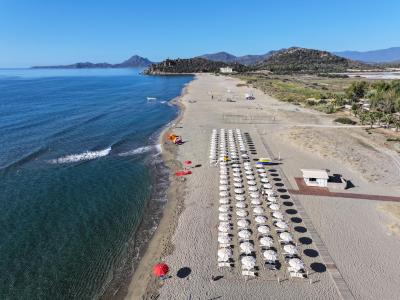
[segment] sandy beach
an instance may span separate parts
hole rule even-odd
[[[246,281],[240,272],[239,261],[231,271],[219,270],[217,265],[218,203],[219,169],[209,163],[209,142],[212,129],[239,129],[250,134],[257,149],[258,157],[280,158],[280,164],[274,167],[279,180],[284,183],[286,189],[298,189],[295,178],[301,176],[301,168],[329,169],[333,173],[341,174],[355,184],[350,193],[399,196],[400,192],[400,171],[399,154],[386,146],[381,138],[368,136],[363,128],[337,125],[333,121],[334,117],[278,101],[256,89],[241,85],[239,80],[230,77],[199,74],[187,87],[178,101],[182,108],[181,114],[174,125],[162,134],[162,141],[164,160],[171,171],[168,201],[160,224],[130,284],[126,299],[396,299],[400,293],[399,280],[400,259],[397,252],[400,247],[399,224],[399,203],[347,198],[285,194],[288,198],[286,212],[293,222],[293,228],[304,228],[292,231],[301,251],[300,255],[308,271],[308,279],[289,279],[285,268],[273,272],[261,270],[256,278]],[[152,266],[159,261],[165,261],[170,267],[171,278],[161,282],[152,276]],[[202,166],[192,169],[193,173],[181,180],[173,176],[186,159]],[[165,136],[169,131],[182,135],[185,143],[179,147],[165,142]],[[244,94],[251,92],[256,100],[244,101]],[[176,275],[183,267],[186,271],[183,277]],[[224,276],[217,281],[211,281],[212,276]],[[233,95],[234,102],[224,101]]]

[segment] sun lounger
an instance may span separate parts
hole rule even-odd
[[[257,274],[253,271],[246,270],[242,270],[242,275],[245,276],[250,276],[255,277],[256,275]]]
[[[306,274],[299,272],[294,271],[290,271],[290,277],[299,278],[306,278]]]
[[[228,262],[219,262],[218,265],[218,267],[227,267],[231,268],[232,266],[232,264]]]

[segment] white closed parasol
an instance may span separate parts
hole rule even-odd
[[[261,200],[257,198],[258,199],[253,199],[251,200],[251,204],[256,205],[261,205],[262,203],[262,201]]]
[[[220,185],[219,188],[220,191],[227,191],[229,189],[228,185]]]
[[[218,230],[221,232],[228,232],[230,230],[230,226],[228,222],[220,222],[219,227],[218,225]]]
[[[272,185],[268,183],[264,183],[263,186],[263,188],[267,190],[266,192],[268,192],[268,190],[272,189]],[[268,179],[266,179],[266,181],[265,178],[261,179],[262,182],[264,180],[264,182],[268,182]]]
[[[223,205],[219,206],[218,210],[221,212],[226,213],[230,210],[230,206],[228,205]]]
[[[245,196],[243,195],[235,195],[235,199],[238,201],[244,201],[245,200]]]
[[[219,194],[220,197],[228,197],[229,196],[229,192],[227,191],[221,191]]]
[[[300,259],[296,258],[293,258],[289,260],[289,264],[295,271],[299,271],[303,269],[304,269],[305,265],[304,264]]]
[[[248,230],[242,230],[238,232],[238,236],[241,238],[245,239],[249,239],[251,236],[251,232]]]
[[[245,190],[242,188],[235,188],[234,191],[236,194],[244,194]]]
[[[228,198],[220,198],[219,202],[221,203],[219,204],[229,204],[230,203],[230,199]]]
[[[266,223],[267,219],[266,217],[262,216],[256,216],[255,219],[256,222],[260,224],[265,223]]]
[[[232,256],[232,250],[229,248],[222,248],[218,250],[218,257],[220,261],[225,261],[223,262],[229,261],[229,260]]]
[[[263,252],[263,255],[266,260],[272,261],[276,261],[277,259],[277,253],[275,251],[271,250],[267,250]]]
[[[236,205],[237,208],[246,208],[247,205],[246,204],[244,201],[239,201],[241,202],[237,202]]]
[[[268,234],[270,231],[269,227],[264,225],[260,226],[257,228],[257,229],[260,234]]]
[[[288,224],[282,221],[277,221],[275,225],[280,228],[282,229],[286,229],[288,228]]]
[[[257,192],[250,192],[250,197],[253,198],[259,198],[259,193]]]
[[[228,185],[228,180],[224,179],[221,179],[220,181],[220,185]]]
[[[249,191],[254,192],[258,191],[258,187],[256,186],[250,186],[248,187]]]
[[[269,237],[262,237],[261,239],[260,237],[260,241],[259,239],[261,245],[265,247],[272,247],[273,245],[273,239]]]
[[[274,215],[272,216],[278,219],[283,219],[283,217],[284,217],[282,213],[278,211],[275,211],[275,213],[274,211],[272,215]]]
[[[230,218],[228,213],[220,213],[219,216],[219,220],[222,221],[229,221]]]
[[[249,242],[244,242],[240,244],[240,248],[243,252],[247,254],[251,254],[252,251],[254,251],[254,246]]]
[[[218,238],[218,242],[222,244],[225,244],[230,243],[231,239],[229,236],[219,236]]]
[[[271,210],[275,210],[273,211],[279,210],[280,206],[277,204],[274,203],[269,206]]]
[[[279,235],[282,240],[286,242],[289,242],[293,241],[293,237],[290,233],[286,232],[283,232]]]
[[[242,217],[246,217],[248,215],[247,211],[242,209],[238,209],[236,212],[237,216]]]
[[[245,219],[240,219],[242,220],[238,220],[237,223],[238,227],[246,228],[247,227],[251,224],[250,223],[249,221]]]
[[[298,250],[297,249],[294,245],[285,245],[284,247],[284,251],[292,255],[298,254]]]
[[[264,209],[263,208],[258,206],[259,207],[255,207],[253,210],[254,213],[256,214],[260,214],[264,213]]]
[[[243,269],[250,270],[254,268],[255,267],[256,259],[254,257],[250,256],[245,256],[241,258],[242,267]]]
[[[269,189],[267,191],[266,189],[266,194],[270,197],[276,197],[277,196],[275,192],[273,190]],[[272,188],[272,187],[270,184],[269,186]]]
[[[234,177],[233,180],[234,182],[238,182],[240,183],[244,180],[242,178],[238,177]]]

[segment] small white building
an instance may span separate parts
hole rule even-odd
[[[221,67],[220,70],[221,73],[232,73],[233,71],[234,70],[230,67]]]
[[[328,181],[329,177],[328,172],[327,170],[315,169],[301,169],[301,170],[303,174],[303,178],[306,184],[306,185],[310,186],[327,187],[328,185]]]

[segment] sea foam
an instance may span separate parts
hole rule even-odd
[[[140,147],[126,152],[120,153],[119,156],[131,156],[139,154],[141,154],[149,152],[156,150],[158,155],[161,151],[161,145],[159,144],[155,145],[153,145]]]
[[[91,160],[101,157],[107,156],[111,151],[111,147],[105,149],[97,151],[87,151],[82,153],[69,155],[50,160],[49,162],[55,164],[75,163],[75,162]]]

